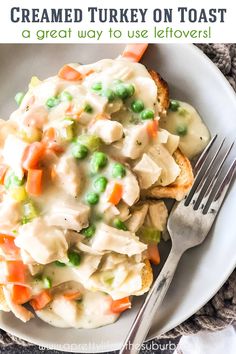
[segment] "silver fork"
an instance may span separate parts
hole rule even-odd
[[[119,353],[122,354],[134,354],[139,352],[151,326],[154,317],[158,308],[161,304],[169,287],[178,264],[181,257],[186,250],[202,243],[208,234],[224,200],[226,193],[235,174],[236,168],[236,161],[235,157],[229,165],[230,160],[229,156],[234,144],[228,145],[226,139],[220,141],[216,135],[210,142],[200,157],[195,166],[195,178],[194,183],[187,197],[182,201],[175,204],[170,214],[167,225],[172,241],[172,247],[168,257],[159,275],[153,284],[133,323],[131,328]]]

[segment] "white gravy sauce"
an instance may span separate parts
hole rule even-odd
[[[186,134],[182,136],[180,132],[180,138],[179,147],[183,153],[190,159],[197,155],[205,148],[208,143],[210,139],[210,135],[209,131],[206,126],[203,122],[200,116],[193,106],[187,103],[179,101],[180,105],[180,109],[174,112],[169,109],[167,116],[163,118],[161,118],[160,123],[161,128],[168,130],[171,134],[178,134],[178,127],[186,129]]]

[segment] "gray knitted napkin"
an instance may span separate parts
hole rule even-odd
[[[236,270],[235,270],[220,290],[205,306],[187,320],[172,330],[162,335],[161,339],[155,339],[147,343],[147,349],[141,352],[146,354],[157,353],[167,354],[172,353],[172,351],[160,349],[166,345],[167,341],[171,340],[175,344],[178,342],[172,338],[178,338],[182,335],[193,334],[203,330],[207,330],[214,331],[222,329],[230,324],[236,323]],[[236,91],[236,44],[199,44],[198,46],[217,66],[222,72]],[[0,329],[0,352],[9,354],[22,353],[41,353],[37,346],[22,340],[5,332]],[[48,353],[60,353],[55,351],[49,350],[51,351],[43,351]],[[160,350],[154,350],[159,347]]]

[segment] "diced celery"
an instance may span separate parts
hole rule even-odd
[[[33,88],[37,86],[42,82],[37,76],[33,76],[31,79],[30,83],[29,84],[29,89]]]
[[[50,277],[47,276],[42,278],[44,288],[48,289],[52,287],[52,281]]]
[[[15,187],[10,190],[10,196],[14,199],[19,202],[25,201],[26,200],[28,196],[27,194],[24,186],[17,186],[19,187]]]
[[[22,186],[24,182],[24,178],[21,179],[17,176],[16,176],[14,172],[10,172],[6,177],[4,181],[4,185],[6,189],[10,189],[17,186]]]
[[[61,123],[61,128],[59,129],[59,133],[62,139],[68,142],[73,140],[75,133],[75,121],[69,118],[65,118]]]
[[[94,135],[89,135],[83,134],[85,135],[80,135],[77,140],[80,143],[84,145],[91,151],[95,151],[99,149],[101,145],[101,140],[98,136]]]
[[[39,129],[32,127],[28,127],[30,128],[26,128],[19,131],[18,136],[23,140],[29,143],[35,142],[36,141],[40,141],[42,137],[42,133]]]
[[[61,128],[59,132],[60,135],[62,139],[68,142],[73,140],[74,135],[74,131],[72,126],[66,126],[68,127]]]
[[[20,106],[22,101],[23,101],[25,94],[24,92],[18,92],[15,96],[15,100],[18,106]]]
[[[22,223],[25,224],[31,221],[38,216],[38,213],[32,201],[28,201],[30,202],[24,204],[23,207],[23,214]]]
[[[59,95],[61,101],[71,101],[73,100],[73,96],[68,92],[67,91],[63,91],[62,93],[61,91],[60,97]]]
[[[161,231],[151,227],[142,226],[139,231],[138,234],[141,239],[145,242],[150,243],[159,243],[161,238]]]

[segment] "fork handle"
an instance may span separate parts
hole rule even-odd
[[[182,254],[182,252],[177,251],[172,247],[171,251],[159,275],[153,284],[149,292],[136,317],[121,349],[119,354],[136,354],[141,350],[141,346],[147,335],[152,323],[154,317],[158,308],[161,304],[164,298],[172,280],[174,274],[177,266]]]

